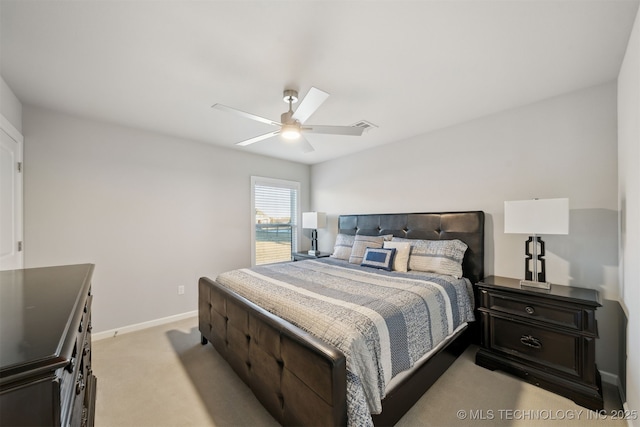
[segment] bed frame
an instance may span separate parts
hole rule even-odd
[[[337,348],[320,340],[209,279],[204,277],[199,280],[199,326],[203,346],[210,341],[276,420],[283,425],[307,425],[343,426],[347,424],[346,397],[346,358]],[[393,214],[341,215],[338,221],[339,234],[382,235],[392,234],[397,237],[434,240],[459,239],[469,245],[463,263],[464,276],[476,283],[483,277],[484,257],[484,213],[480,211],[462,212]],[[466,328],[408,377],[388,392],[383,401],[383,413],[372,416],[375,426],[394,425],[467,347],[471,340],[471,328]]]

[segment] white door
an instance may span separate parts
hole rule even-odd
[[[22,231],[23,212],[22,199],[22,137],[2,116],[0,123],[0,240],[0,270],[23,269]]]

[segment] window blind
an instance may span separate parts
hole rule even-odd
[[[291,261],[292,252],[297,251],[298,233],[298,203],[299,183],[290,181],[275,180],[264,178],[254,178],[252,187],[253,201],[253,239],[254,265],[259,265],[278,262]]]

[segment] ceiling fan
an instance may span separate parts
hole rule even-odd
[[[313,147],[301,134],[308,133],[361,136],[365,128],[354,126],[305,125],[305,121],[312,115],[329,96],[329,94],[312,86],[309,91],[295,111],[292,110],[292,105],[298,101],[298,91],[290,89],[284,90],[283,101],[289,104],[289,110],[281,115],[281,121],[279,122],[255,115],[224,105],[215,103],[212,108],[232,113],[257,121],[278,127],[280,129],[236,143],[236,145],[245,146],[279,135],[288,140],[298,140],[304,152],[314,151]]]

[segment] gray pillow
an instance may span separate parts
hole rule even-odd
[[[366,248],[382,248],[385,237],[383,236],[374,236],[356,235],[352,248],[350,257],[349,258],[349,262],[355,264],[361,264],[366,250]]]
[[[422,240],[398,238],[394,237],[391,241],[405,242],[409,242],[411,246],[411,250],[409,258],[409,269],[419,271],[430,272],[448,275],[458,278],[462,278],[462,264],[465,253],[468,247],[465,243],[457,239],[451,240]]]
[[[348,261],[351,255],[352,249],[354,243],[355,235],[338,234],[335,241],[334,250],[331,257]]]

